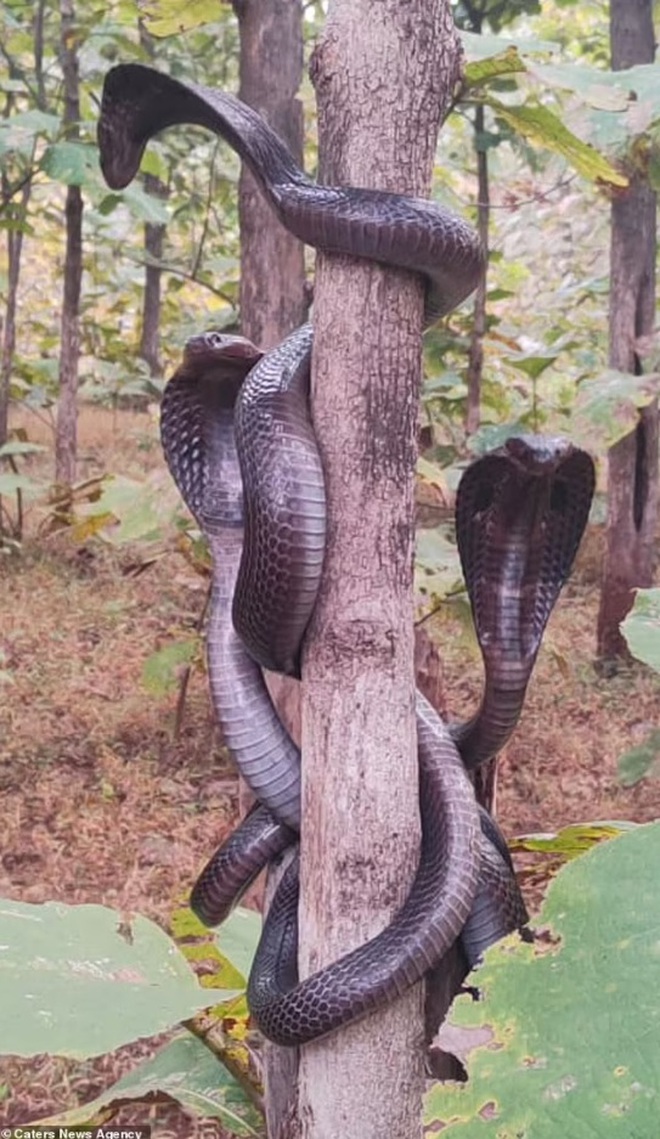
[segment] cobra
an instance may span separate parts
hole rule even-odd
[[[593,485],[592,461],[563,441],[516,440],[466,473],[458,503],[459,546],[485,664],[484,696],[477,716],[452,734],[420,695],[417,711],[423,841],[418,871],[405,905],[382,934],[301,983],[295,974],[297,883],[295,867],[287,872],[269,915],[248,987],[251,1010],[265,1033],[281,1044],[298,1044],[321,1036],[387,1002],[423,976],[461,935],[470,961],[495,937],[523,920],[523,907],[494,823],[480,817],[466,770],[498,751],[516,723],[547,619],[572,562],[587,516]],[[213,559],[212,599],[208,635],[209,675],[214,702],[226,743],[261,803],[231,846],[212,861],[194,890],[193,903],[206,920],[215,922],[263,862],[291,842],[300,825],[300,758],[269,700],[260,666],[297,674],[300,648],[319,585],[325,545],[325,500],[322,469],[310,423],[307,396],[313,330],[306,325],[265,357],[246,339],[209,334],[188,342],[183,366],[167,386],[161,417],[164,451],[175,481],[208,539]],[[125,186],[137,170],[147,139],[168,125],[196,122],[221,134],[251,167],[277,215],[293,233],[319,248],[366,257],[420,273],[425,278],[427,321],[451,309],[473,290],[483,266],[478,239],[464,222],[431,203],[373,191],[316,186],[298,169],[283,145],[256,114],[229,95],[172,80],[140,65],[113,68],[106,79],[99,133],[102,168],[111,187]]]

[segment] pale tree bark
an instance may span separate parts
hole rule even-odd
[[[413,501],[422,317],[421,283],[408,275],[350,259],[319,256],[316,281],[313,416],[324,461],[329,509],[328,549],[323,584],[304,658],[301,973],[303,977],[374,935],[388,923],[409,889],[419,853],[419,830],[412,622]],[[459,74],[459,51],[447,0],[334,0],[312,65],[318,100],[322,180],[421,194],[428,193],[438,126]],[[300,1052],[299,1124],[304,1139],[411,1139],[421,1134],[420,1109],[423,1080],[422,991],[419,985],[392,1006]]]
[[[262,348],[272,347],[306,319],[306,304],[303,247],[274,217],[249,171],[243,166],[239,186],[239,215],[241,242],[240,312],[242,333]],[[302,77],[303,53],[301,0],[234,0],[240,28],[240,97],[261,114],[281,138],[285,140],[299,164],[303,161],[303,107],[297,96]]]
[[[608,453],[608,511],[605,554],[598,620],[598,656],[605,661],[629,655],[619,627],[632,605],[635,588],[651,586],[653,579],[653,554],[658,514],[658,401],[641,411],[636,429],[613,446]],[[630,171],[630,187],[613,200],[611,214],[611,275],[609,325],[610,335],[609,364],[620,371],[641,374],[644,339],[652,334],[655,320],[656,194],[651,190],[645,170],[635,165]],[[655,47],[652,0],[610,0],[610,29],[612,68],[618,70],[654,61]]]
[[[64,264],[64,281],[62,306],[58,404],[55,449],[55,481],[58,486],[68,488],[75,482],[77,455],[77,403],[78,369],[80,345],[79,309],[82,274],[82,227],[83,207],[82,194],[79,186],[71,185],[67,188],[65,212],[66,246]],[[78,139],[80,118],[79,81],[74,0],[60,0],[61,29],[60,58],[64,82],[64,112],[63,119],[66,136],[70,139]]]

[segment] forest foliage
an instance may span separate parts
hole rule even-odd
[[[465,430],[465,351],[471,329],[468,305],[426,336],[423,412],[433,440],[420,463],[419,477],[441,495],[452,490],[469,455],[479,453],[519,430],[561,431],[602,458],[658,393],[657,347],[645,346],[643,375],[629,376],[607,369],[608,203],[638,166],[659,189],[660,86],[655,66],[610,73],[600,3],[520,3],[517,22],[508,25],[493,6],[488,34],[462,33],[467,62],[465,81],[440,139],[434,184],[436,198],[468,216],[475,207],[472,111],[484,106],[487,125],[477,144],[488,151],[493,185],[491,252],[481,428],[468,439]],[[58,390],[58,318],[63,260],[62,214],[67,186],[80,186],[84,201],[84,268],[81,318],[80,399],[116,406],[127,400],[157,401],[164,383],[138,354],[145,267],[144,225],[164,225],[161,349],[166,374],[174,369],[188,336],[210,326],[233,331],[239,322],[238,161],[228,149],[201,131],[169,132],[148,148],[141,170],[166,189],[156,195],[143,183],[110,193],[100,175],[95,133],[102,78],[113,62],[140,60],[206,85],[236,89],[238,40],[232,8],[212,0],[192,0],[184,10],[176,0],[114,0],[102,6],[78,0],[75,35],[82,87],[79,138],[68,138],[63,124],[58,13],[49,6],[10,0],[0,10],[2,115],[0,119],[1,227],[8,243],[23,235],[17,333],[10,369],[10,399],[52,422]],[[658,1006],[647,995],[658,992],[657,954],[637,951],[631,967],[617,949],[629,937],[648,947],[659,916],[651,869],[657,860],[658,827],[653,826],[617,836],[574,863],[576,836],[557,836],[559,859],[570,863],[552,886],[540,920],[551,929],[544,951],[511,941],[490,951],[479,977],[485,1003],[458,1002],[456,1020],[478,1031],[467,1090],[433,1090],[426,1101],[427,1124],[466,1134],[494,1134],[526,1126],[538,1071],[552,1067],[556,1095],[547,1104],[547,1135],[606,1115],[613,1134],[629,1135],[630,1120],[650,1129],[655,1119],[648,1075],[659,1057],[617,1052],[602,1016],[616,1016],[624,1032],[640,1031],[632,1019],[643,1008],[650,1041]],[[41,907],[42,947],[25,937],[27,907],[5,902],[0,922],[3,943],[12,946],[0,996],[8,1009],[39,984],[40,1017],[2,1045],[14,1053],[89,1056],[185,1021],[187,1028],[152,1059],[65,1122],[102,1118],[109,1105],[163,1090],[200,1114],[217,1116],[236,1135],[260,1134],[260,1089],[251,1069],[244,985],[256,934],[242,910],[215,939],[190,926],[185,910],[173,917],[177,945],[143,918],[122,934],[120,916],[99,907]],[[113,471],[75,488],[67,521],[73,541],[139,542],[145,558],[164,540],[180,543],[203,572],[207,562],[198,534],[163,477],[135,481]],[[20,536],[23,502],[49,493],[30,471],[37,445],[24,433],[0,441],[0,489],[6,538]],[[443,533],[423,533],[417,555],[419,615],[459,587],[455,549]],[[658,590],[642,592],[624,630],[634,655],[660,671],[660,617]],[[158,692],[198,650],[195,638],[170,647],[145,662],[145,684]],[[621,775],[632,782],[650,770],[660,748],[656,739],[644,754],[623,757]],[[210,1049],[199,1015],[212,987],[220,1029]],[[316,163],[312,92],[304,86],[308,170]],[[308,4],[305,27],[310,44],[324,5]],[[558,977],[573,1015],[546,997]],[[213,963],[202,988],[193,977],[191,961]],[[624,973],[635,977],[635,997],[621,984]],[[576,842],[613,837],[597,829]],[[604,944],[602,930],[614,911],[617,917]],[[4,301],[11,282],[4,272],[0,287]],[[51,947],[76,944],[56,957]],[[72,985],[81,999],[69,1008]],[[110,1015],[129,1006],[131,1017]]]

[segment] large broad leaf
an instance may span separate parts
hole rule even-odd
[[[46,1052],[78,1058],[102,1054],[141,1037],[153,1035],[167,1029],[210,1004],[208,992],[202,991],[193,972],[172,940],[154,923],[139,915],[127,927],[116,912],[98,905],[68,906],[57,903],[31,905],[5,900],[0,903],[0,1007],[3,1013],[0,1052],[28,1056]],[[236,994],[227,990],[221,997],[228,1000]]]
[[[158,1051],[154,1057],[138,1066],[93,1101],[64,1114],[60,1113],[52,1120],[41,1120],[42,1126],[56,1122],[60,1127],[73,1127],[97,1123],[97,1117],[109,1107],[116,1109],[126,1101],[143,1099],[155,1093],[161,1093],[176,1099],[191,1115],[218,1118],[226,1130],[237,1136],[259,1137],[263,1135],[261,1118],[246,1096],[240,1085],[219,1062],[209,1049],[193,1035],[185,1033],[177,1037]]]
[[[636,593],[635,602],[632,610],[621,625],[621,630],[633,655],[638,659],[660,673],[660,589],[638,589]]]
[[[545,937],[532,945],[510,936],[487,952],[484,966],[472,976],[483,997],[479,1003],[464,995],[454,1003],[450,1021],[473,1034],[474,1047],[467,1058],[468,1082],[462,1086],[434,1086],[425,1102],[425,1119],[431,1131],[468,1139],[634,1139],[650,1139],[657,1134],[660,1115],[660,892],[657,886],[657,869],[660,862],[660,823],[640,827],[599,846],[569,864],[561,871],[550,888],[539,922],[549,927]]]

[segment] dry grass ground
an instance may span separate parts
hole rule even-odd
[[[23,551],[0,562],[0,668],[11,680],[0,684],[0,788],[2,795],[0,895],[25,901],[102,902],[129,913],[137,910],[166,925],[173,901],[188,890],[200,866],[232,824],[237,804],[236,778],[225,762],[210,714],[203,675],[193,675],[181,738],[173,740],[175,696],[148,696],[141,684],[142,661],[155,649],[192,630],[203,602],[205,586],[173,548],[144,573],[125,572],[135,564],[135,551],[112,549],[95,540],[80,548],[65,534],[37,537],[44,508],[29,510]],[[598,679],[592,667],[597,590],[591,557],[586,556],[552,619],[519,730],[502,759],[497,811],[507,835],[554,829],[566,823],[597,818],[651,819],[660,815],[660,782],[645,781],[632,790],[622,790],[616,779],[616,759],[657,723],[660,682],[641,668],[633,668],[611,680]],[[21,1123],[89,1100],[152,1047],[147,1043],[83,1065],[49,1059],[5,1062],[0,1068],[0,1082],[7,1085],[0,1123]],[[84,409],[80,424],[81,479],[109,470],[136,475],[162,464],[153,423],[147,415]],[[480,683],[479,664],[443,630],[447,701],[453,715],[473,709]],[[195,1124],[176,1109],[157,1104],[152,1109],[124,1108],[123,1121],[158,1123],[158,1134],[223,1136],[218,1124]],[[48,478],[50,458],[30,459],[30,472]],[[50,443],[47,430],[24,419],[32,440]]]

